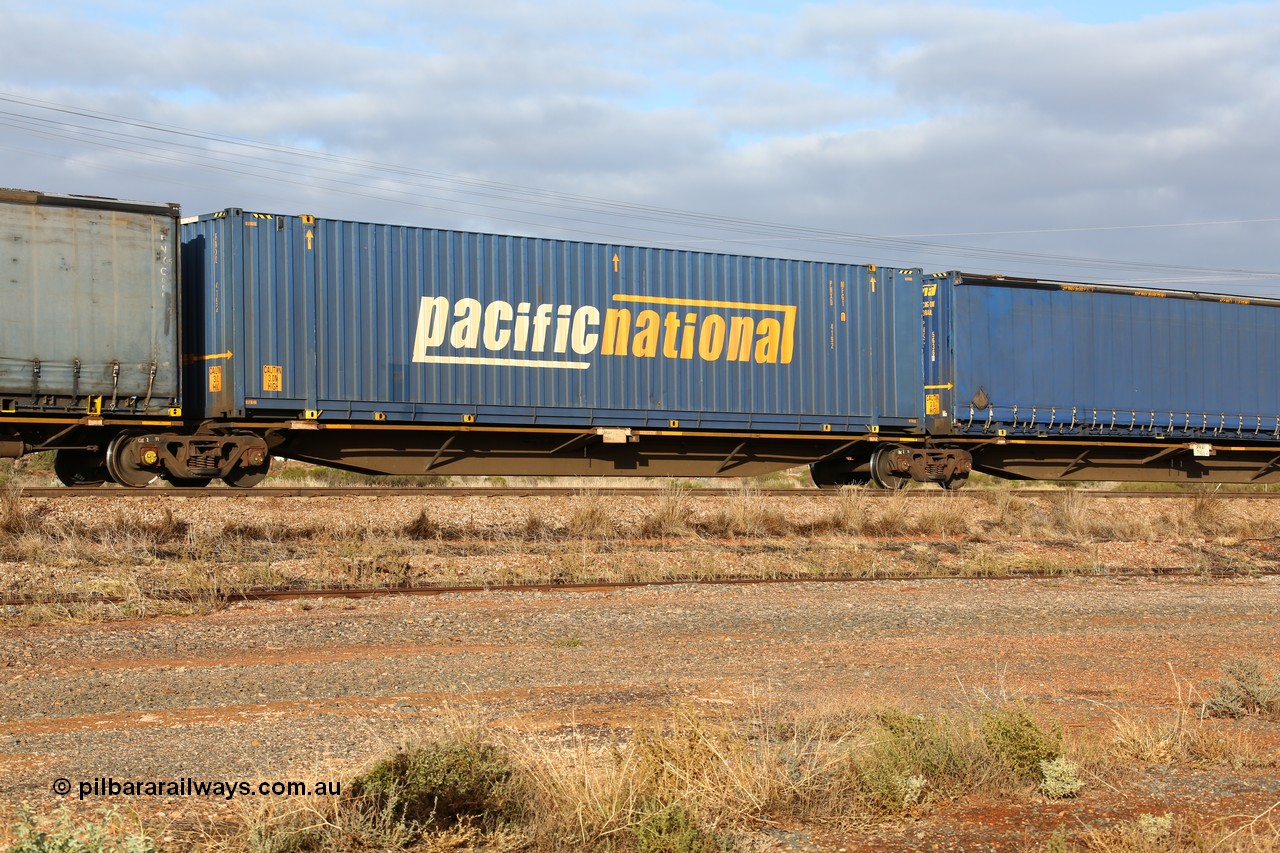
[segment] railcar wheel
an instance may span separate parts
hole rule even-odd
[[[943,489],[950,491],[956,491],[962,489],[967,483],[968,478],[965,474],[964,476],[955,476],[947,480],[943,481],[939,484]]]
[[[237,466],[235,470],[223,476],[223,480],[228,486],[236,488],[250,488],[260,483],[269,472],[271,458],[269,454],[261,465],[253,466]]]
[[[145,433],[133,431],[119,433],[109,444],[106,453],[106,468],[112,479],[124,487],[141,488],[146,486],[156,479],[158,472],[143,466],[139,456],[140,438]]]
[[[847,464],[843,466],[837,466],[827,462],[819,462],[810,464],[810,473],[816,487],[823,490],[838,489],[847,486],[866,486],[870,481],[870,475],[861,470],[857,471],[851,470]]]
[[[165,476],[164,479],[172,486],[178,488],[201,488],[209,485],[211,481],[209,478],[191,477]]]
[[[896,449],[892,446],[886,446],[877,449],[871,460],[871,481],[880,488],[888,490],[900,490],[906,487],[911,479],[894,473],[890,466],[891,458]]]
[[[63,449],[55,451],[53,466],[55,474],[63,485],[70,487],[83,486],[99,486],[105,483],[110,477],[105,464],[105,455],[101,452]]]

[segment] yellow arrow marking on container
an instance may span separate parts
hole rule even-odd
[[[226,352],[204,355],[202,356],[188,355],[183,358],[183,364],[189,364],[204,361],[227,358],[231,358],[233,354],[230,350],[224,351]]]
[[[306,233],[307,248],[310,252],[313,248],[314,234],[310,229]]]
[[[620,259],[619,255],[615,253],[612,258],[614,271],[615,273],[619,273],[620,263]]]

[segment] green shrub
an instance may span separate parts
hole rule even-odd
[[[1074,798],[1085,784],[1079,777],[1079,766],[1060,754],[1057,758],[1040,761],[1040,771],[1042,779],[1040,789],[1045,796],[1052,799]]]
[[[452,827],[465,818],[483,822],[507,817],[515,806],[510,787],[513,769],[507,753],[501,747],[476,740],[459,739],[431,743],[402,750],[376,764],[352,784],[352,795],[371,813],[390,813],[396,820],[426,826]]]
[[[8,853],[158,853],[158,846],[143,833],[131,831],[123,826],[115,810],[106,811],[97,822],[78,822],[64,807],[47,820],[42,820],[29,810],[19,811],[19,819],[12,827],[13,844],[7,848]]]
[[[1051,762],[1062,756],[1062,732],[1057,724],[1048,729],[1043,728],[1026,709],[1011,707],[984,711],[981,720],[981,731],[986,745],[1006,769],[1024,781],[1043,782],[1042,762]]]
[[[884,815],[903,815],[915,813],[925,805],[931,790],[945,791],[957,789],[973,776],[975,759],[968,734],[961,722],[943,717],[927,718],[887,709],[875,714],[875,726],[879,729],[869,751],[854,758],[853,779],[857,796],[870,811]]]
[[[692,818],[684,807],[676,802],[655,811],[651,811],[633,824],[632,829],[635,836],[638,853],[718,853],[723,849],[714,836],[701,829]]]

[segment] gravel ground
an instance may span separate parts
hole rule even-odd
[[[1280,580],[1077,580],[872,582],[840,585],[807,583],[733,588],[684,586],[591,593],[492,593],[237,606],[211,615],[76,625],[51,624],[0,631],[0,807],[28,804],[44,812],[64,801],[50,792],[57,777],[79,782],[96,778],[343,779],[406,736],[447,714],[475,712],[538,736],[562,733],[567,727],[628,726],[661,720],[674,700],[734,711],[762,701],[837,706],[894,706],[922,711],[963,706],[981,693],[1019,696],[1075,726],[1105,725],[1113,711],[1167,713],[1182,692],[1220,675],[1223,662],[1280,651]],[[1151,766],[1122,786],[1094,785],[1073,802],[954,803],[909,826],[847,833],[819,827],[783,827],[760,836],[764,849],[834,850],[1036,849],[1055,828],[1089,826],[1147,811],[1218,815],[1259,813],[1280,799],[1274,766],[1263,771],[1170,771]],[[115,802],[180,819],[230,808],[212,799],[88,798],[93,805]]]

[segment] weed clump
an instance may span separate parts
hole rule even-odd
[[[28,809],[19,811],[17,821],[11,825],[13,843],[6,849],[11,853],[158,853],[159,849],[153,840],[138,827],[128,827],[115,809],[105,811],[98,820],[78,820],[64,807],[47,819],[41,819]]]
[[[644,519],[640,528],[641,535],[648,537],[681,536],[690,532],[689,520],[691,513],[689,490],[676,487],[665,490],[660,497],[655,511]]]
[[[0,534],[11,536],[19,536],[41,532],[43,527],[42,520],[37,512],[27,507],[21,496],[21,490],[9,486],[0,491]]]
[[[646,809],[648,813],[638,819],[632,827],[638,853],[718,853],[724,849],[715,836],[702,829],[693,819],[686,808],[677,802],[655,809]]]
[[[435,540],[443,537],[443,531],[440,525],[428,515],[425,508],[419,511],[419,515],[404,525],[401,532],[408,538],[418,540]]]
[[[367,813],[389,815],[394,821],[426,827],[448,828],[465,821],[488,823],[509,816],[515,805],[509,786],[513,771],[507,752],[498,745],[473,738],[437,741],[399,750],[353,781],[352,797]]]
[[[568,523],[568,529],[574,535],[589,539],[608,539],[616,533],[613,511],[597,490],[584,490],[575,497]]]
[[[718,538],[784,536],[791,535],[795,528],[783,514],[772,508],[759,490],[746,485],[729,499],[728,505],[720,508],[698,526],[699,532]]]
[[[1058,725],[1045,729],[1024,708],[1009,707],[985,711],[981,719],[981,732],[987,746],[1002,764],[1012,773],[1024,781],[1044,782],[1043,765],[1062,758],[1062,732]]]
[[[870,813],[884,816],[917,815],[934,792],[944,793],[954,789],[973,777],[974,764],[973,751],[965,747],[966,731],[954,720],[941,717],[926,718],[894,710],[885,710],[875,714],[869,751],[852,754],[852,794]]]
[[[1202,704],[1201,717],[1218,717],[1239,718],[1247,716],[1258,716],[1273,719],[1280,719],[1280,674],[1275,666],[1268,661],[1259,659],[1245,659],[1223,665],[1224,677],[1213,683],[1215,693]]]
[[[1039,766],[1041,778],[1040,792],[1050,799],[1061,799],[1075,797],[1084,786],[1084,782],[1079,777],[1079,766],[1062,755],[1054,758],[1041,761]]]

